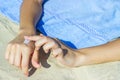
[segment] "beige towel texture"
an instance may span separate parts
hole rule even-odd
[[[15,37],[18,31],[18,24],[16,24],[12,22],[7,18],[0,14],[0,80],[120,80],[120,63],[119,61],[115,62],[100,64],[87,66],[83,66],[78,68],[68,68],[58,64],[58,62],[56,62],[56,60],[50,57],[49,57],[47,61],[44,61],[43,59],[43,67],[39,68],[41,69],[34,70],[33,74],[29,77],[25,77],[22,73],[21,70],[9,64],[4,58],[5,51],[7,43]]]

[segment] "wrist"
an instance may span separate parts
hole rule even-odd
[[[18,34],[19,35],[20,35],[23,36],[21,35],[31,36],[36,34],[36,31],[34,27],[32,26],[33,27],[28,26],[30,27],[20,27]]]

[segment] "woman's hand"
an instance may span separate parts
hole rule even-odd
[[[34,43],[32,42],[27,43],[29,44],[24,44],[24,35],[18,35],[17,37],[10,42],[9,43],[6,50],[5,57],[9,62],[11,64],[21,68],[25,75],[28,75],[28,70],[30,58],[32,54],[34,51]]]
[[[37,61],[38,61],[38,56],[40,47],[41,48],[43,48],[44,52],[47,53],[49,52],[52,53],[53,57],[54,57],[61,63],[67,66],[72,67],[79,66],[80,64],[78,63],[83,61],[78,61],[78,59],[82,58],[83,60],[83,58],[82,54],[80,54],[75,50],[71,49],[67,47],[59,41],[59,40],[48,37],[41,34],[37,36],[25,36],[25,39],[32,40],[30,41],[35,41],[35,48],[32,58],[32,63],[34,67],[37,65],[39,65]]]
[[[10,42],[9,43],[6,50],[5,58],[12,64],[16,66],[21,67],[21,68],[24,73],[24,74],[28,75],[28,67],[31,56],[34,51],[34,42],[29,42],[29,44],[24,44],[24,36],[27,35],[35,35],[36,31],[35,27],[36,25],[36,24],[41,16],[42,10],[42,1],[44,0],[23,0],[23,3],[21,4],[20,15],[20,22],[19,35],[14,39]],[[39,67],[39,65],[36,65],[36,67]]]

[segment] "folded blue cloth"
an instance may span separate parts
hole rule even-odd
[[[22,0],[0,0],[0,13],[1,13],[6,16],[10,18],[12,20],[17,23],[19,22],[19,16],[20,6],[22,2]]]
[[[79,0],[45,0],[45,2],[43,5],[43,12],[42,17],[38,23],[37,27],[36,28],[42,32],[44,34],[55,38],[59,38],[61,41],[67,45],[72,48],[76,48],[76,49],[94,46],[100,45],[108,42],[111,40],[120,36],[120,0],[106,0],[108,1],[102,0]],[[2,4],[2,8],[0,5],[0,12],[9,17],[13,20],[17,22],[19,22],[19,10],[21,2],[22,1],[14,0],[9,1],[11,2],[6,2],[8,1],[4,2],[5,5]],[[11,3],[12,2],[14,3]]]

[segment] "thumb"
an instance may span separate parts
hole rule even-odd
[[[39,51],[35,49],[32,57],[32,64],[35,68],[39,68],[40,67],[39,60]]]

